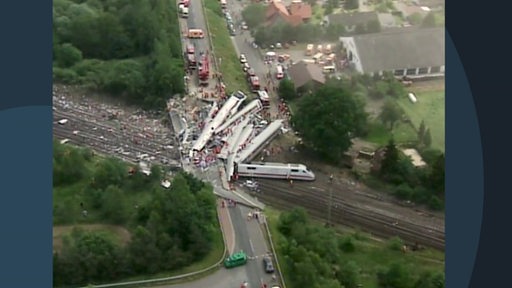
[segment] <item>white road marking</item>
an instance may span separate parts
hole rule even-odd
[[[253,244],[250,238],[249,241],[249,242],[252,254],[254,255],[254,249]]]

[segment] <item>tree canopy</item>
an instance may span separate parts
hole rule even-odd
[[[364,132],[367,121],[367,114],[364,110],[364,101],[360,98],[349,93],[348,89],[338,81],[334,80],[319,88],[314,94],[308,95],[304,95],[299,101],[297,110],[292,117],[292,121],[295,128],[302,134],[304,143],[308,146],[316,151],[325,158],[337,163],[341,158],[343,153],[349,149],[351,145],[351,138]]]
[[[427,204],[431,209],[440,210],[443,208],[445,174],[444,161],[444,154],[437,151],[426,151],[428,156],[425,160],[428,164],[428,168],[417,168],[411,163],[411,159],[403,154],[396,146],[392,138],[385,148],[384,158],[382,160],[378,175],[381,179],[394,185],[394,195],[402,199],[411,200],[418,203]]]
[[[54,254],[54,286],[84,285],[93,282],[113,281],[126,277],[175,270],[201,259],[212,249],[214,233],[218,231],[215,199],[210,186],[186,173],[181,172],[174,175],[170,189],[161,188],[160,182],[164,176],[159,166],[152,166],[150,177],[138,172],[134,174],[128,173],[130,166],[116,159],[94,157],[89,149],[80,149],[54,142],[53,164],[54,170],[54,180],[53,197],[54,201],[53,220],[55,225],[90,224],[98,223],[119,225],[127,229],[131,234],[131,240],[124,246],[98,231],[77,231],[65,239],[62,249]]]
[[[364,242],[359,234],[339,234],[332,229],[320,226],[316,223],[311,222],[309,216],[303,208],[297,208],[287,212],[281,213],[277,221],[277,230],[282,237],[277,237],[280,254],[283,272],[287,274],[287,284],[293,287],[318,287],[357,288],[365,281],[373,281],[380,287],[429,287],[444,288],[444,275],[442,267],[437,270],[427,270],[419,263],[411,261],[405,266],[393,259],[404,258],[400,248],[403,244],[396,250],[386,246],[378,247]],[[380,255],[371,261],[371,255]]]
[[[55,0],[53,4],[53,32],[54,80],[68,84],[84,85],[86,87],[107,92],[128,101],[143,105],[147,108],[161,107],[163,101],[171,95],[184,92],[184,66],[181,54],[181,41],[175,3],[163,0],[142,1],[130,0],[123,1],[73,0]]]

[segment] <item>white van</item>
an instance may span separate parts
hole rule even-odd
[[[188,18],[189,12],[189,8],[184,6],[181,6],[179,9],[180,14],[182,18]],[[182,5],[184,4],[179,4]]]
[[[276,68],[276,79],[280,80],[281,79],[284,77],[283,69],[282,65],[277,65]]]

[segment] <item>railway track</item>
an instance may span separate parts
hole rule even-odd
[[[130,162],[136,162],[139,160],[137,156],[142,154],[146,154],[154,158],[151,162],[157,159],[166,159],[178,166],[179,152],[173,145],[175,143],[170,138],[170,133],[166,135],[153,135],[153,137],[144,136],[144,130],[139,128],[134,130],[130,129],[119,130],[119,123],[114,122],[110,123],[102,119],[98,119],[98,115],[83,112],[76,109],[72,110],[68,108],[66,112],[58,109],[52,113],[55,122],[63,118],[69,119],[69,122],[64,125],[54,124],[53,135],[60,139],[69,139],[71,143],[81,146],[86,146],[102,154],[112,155]]]
[[[372,210],[369,205],[362,205],[354,204],[354,199],[346,199],[341,195],[337,193],[333,193],[331,205],[331,222],[351,226],[361,227],[375,235],[384,237],[397,236],[410,243],[417,243],[438,249],[443,250],[445,241],[444,230],[431,223],[415,223],[405,217],[400,218],[395,215],[390,215],[378,210]],[[303,207],[313,216],[324,220],[328,217],[329,195],[328,190],[325,190],[326,193],[318,193],[318,189],[309,189],[309,182],[294,183],[293,187],[290,187],[288,182],[263,179],[259,179],[260,187],[262,193],[258,194],[258,198],[263,201],[274,205],[280,208],[290,209],[298,206]],[[424,218],[432,218],[428,216]]]
[[[397,212],[396,205],[390,203],[392,199],[381,199],[385,196],[358,190],[350,185],[339,183],[329,184],[325,181],[305,182],[295,182],[292,188],[287,181],[258,179],[262,193],[257,197],[278,207],[288,209],[298,206],[305,207],[312,216],[322,219],[327,219],[330,189],[333,189],[331,203],[331,222],[363,228],[376,235],[388,237],[396,235],[409,242],[414,242],[440,249],[444,249],[445,238],[444,231],[444,219],[439,218],[422,211],[418,211],[417,215],[413,215],[410,208],[405,208]],[[54,125],[54,135],[61,139],[69,139],[71,143],[81,146],[87,146],[101,154],[114,155],[126,161],[134,163],[138,161],[137,154],[147,154],[156,157],[164,157],[174,160],[179,159],[179,153],[176,148],[167,150],[163,147],[173,146],[172,134],[150,131],[152,137],[145,136],[147,120],[141,125],[133,125],[130,121],[138,121],[130,117],[116,121],[107,121],[101,114],[109,112],[105,109],[97,109],[93,112],[82,106],[70,106],[55,102],[54,122],[66,117],[70,122],[64,125]],[[325,180],[326,175],[318,175],[317,179]],[[120,125],[127,127],[121,130]],[[119,147],[124,148],[120,152]]]

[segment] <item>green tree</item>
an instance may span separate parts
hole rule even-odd
[[[331,23],[326,28],[325,32],[325,36],[328,40],[333,41],[338,41],[340,36],[342,36],[346,35],[345,27],[343,26],[344,25]],[[341,41],[339,45],[342,45]]]
[[[279,96],[284,99],[287,100],[293,100],[296,96],[294,83],[289,79],[284,78],[286,79],[281,80],[279,84],[278,91]]]
[[[399,170],[399,159],[400,157],[399,152],[395,144],[393,139],[390,139],[385,149],[385,155],[381,163],[380,174],[384,179],[388,179],[396,175]]]
[[[278,228],[281,233],[286,236],[290,236],[296,225],[305,226],[308,222],[307,211],[303,208],[295,208],[287,213],[282,213],[279,218]]]
[[[425,135],[426,128],[424,120],[422,120],[418,129],[417,135],[419,144],[420,143],[424,143],[423,142]]]
[[[249,4],[242,12],[242,16],[245,21],[250,28],[253,29],[259,26],[265,22],[266,5],[265,7],[264,5],[257,3],[252,3],[254,4]]]
[[[317,268],[311,260],[311,259],[308,255],[307,251],[301,247],[298,250],[305,254],[300,258],[304,259],[301,261],[296,261],[293,266],[293,270],[295,275],[294,282],[302,286],[309,287],[314,287],[316,282],[318,282],[319,276],[317,273]]]
[[[434,273],[430,271],[429,271],[422,273],[414,285],[413,288],[444,288],[445,286],[445,281],[443,273]]]
[[[375,99],[381,99],[385,97],[387,95],[390,88],[388,82],[380,80],[379,80],[375,82],[369,90],[369,96]]]
[[[59,186],[77,182],[81,180],[86,174],[85,162],[84,162],[81,154],[76,150],[68,146],[62,148],[63,150],[61,154],[55,158],[54,154],[54,163],[57,164],[53,166],[53,186]]]
[[[91,282],[102,281],[113,279],[120,276],[120,268],[125,265],[124,259],[121,255],[121,248],[109,238],[109,236],[101,232],[87,232],[75,229],[72,233],[70,241],[65,242],[62,253],[55,256],[54,269],[57,279],[63,280],[67,283],[77,285],[83,285]],[[64,272],[70,274],[63,274]]]
[[[117,95],[128,92],[131,95],[141,95],[144,91],[145,84],[144,68],[139,61],[132,59],[127,59],[125,60],[117,61],[111,65],[109,71],[105,75],[104,89],[112,94]]]
[[[125,196],[121,190],[118,187],[110,185],[103,191],[102,196],[102,212],[104,219],[111,221],[112,224],[117,224],[122,225],[128,220],[129,212]]]
[[[339,247],[343,252],[350,253],[355,251],[355,246],[353,238],[350,236],[340,239],[340,243]]]
[[[342,266],[340,273],[340,277],[338,277],[339,280],[343,286],[343,287],[348,288],[357,288],[360,283],[359,284],[359,279],[360,269],[357,264],[353,261],[348,261],[347,263]]]
[[[55,58],[59,66],[65,68],[70,67],[79,62],[82,61],[82,52],[71,44],[69,43],[65,43],[61,45],[60,45],[55,48]]]
[[[431,137],[430,128],[426,128],[423,139],[422,138],[423,142],[423,145],[428,148],[429,147],[431,146],[432,139]]]
[[[114,158],[106,158],[96,164],[98,165],[94,172],[93,181],[93,187],[100,189],[104,189],[110,185],[119,186],[123,184],[123,181],[126,177],[126,171],[125,167],[122,162]]]
[[[395,188],[394,195],[397,197],[401,199],[411,199],[411,198],[414,193],[413,189],[406,183],[403,183],[401,184]]]
[[[438,157],[431,167],[430,172],[428,176],[428,183],[430,183],[430,187],[435,191],[436,195],[440,196],[444,195],[445,187],[445,158],[444,154],[442,154],[438,156]]]
[[[79,82],[79,78],[78,74],[74,71],[70,69],[55,67],[56,66],[52,67],[53,78],[54,82],[58,83],[73,84],[78,84]]]
[[[387,271],[378,271],[377,275],[379,287],[386,288],[410,288],[412,283],[410,273],[404,266],[403,264],[399,263],[393,263]]]
[[[157,17],[153,17],[154,15],[151,9],[149,1],[131,1],[131,3],[122,8],[119,16],[125,32],[126,34],[132,42],[133,56],[149,55],[153,49],[154,40],[158,35],[158,30],[159,22]]]
[[[362,134],[366,128],[367,122],[367,114],[364,110],[364,102],[348,93],[345,89],[342,89],[333,82],[321,87],[316,93],[302,98],[298,104],[298,110],[292,117],[292,122],[295,128],[302,133],[304,142],[308,146],[330,161],[336,162],[340,161],[343,154],[351,145],[351,137]]]
[[[96,43],[97,47],[91,47],[92,51],[90,58],[97,58],[106,60],[111,59],[123,59],[131,56],[131,49],[132,43],[125,31],[118,17],[118,16],[108,13],[101,13],[94,23],[98,42]]]
[[[404,113],[400,106],[395,102],[391,100],[387,100],[384,104],[382,108],[382,110],[379,116],[384,125],[389,125],[389,129],[392,130],[396,122],[400,120],[404,114]]]
[[[161,261],[160,261],[162,253],[161,252],[156,245],[156,241],[155,236],[146,229],[144,227],[138,226],[133,233],[131,241],[128,247],[128,250],[131,268],[138,274],[147,273],[154,273],[158,272]]]
[[[432,194],[428,202],[428,207],[433,210],[442,210],[443,208],[443,203],[441,199],[437,196]]]

